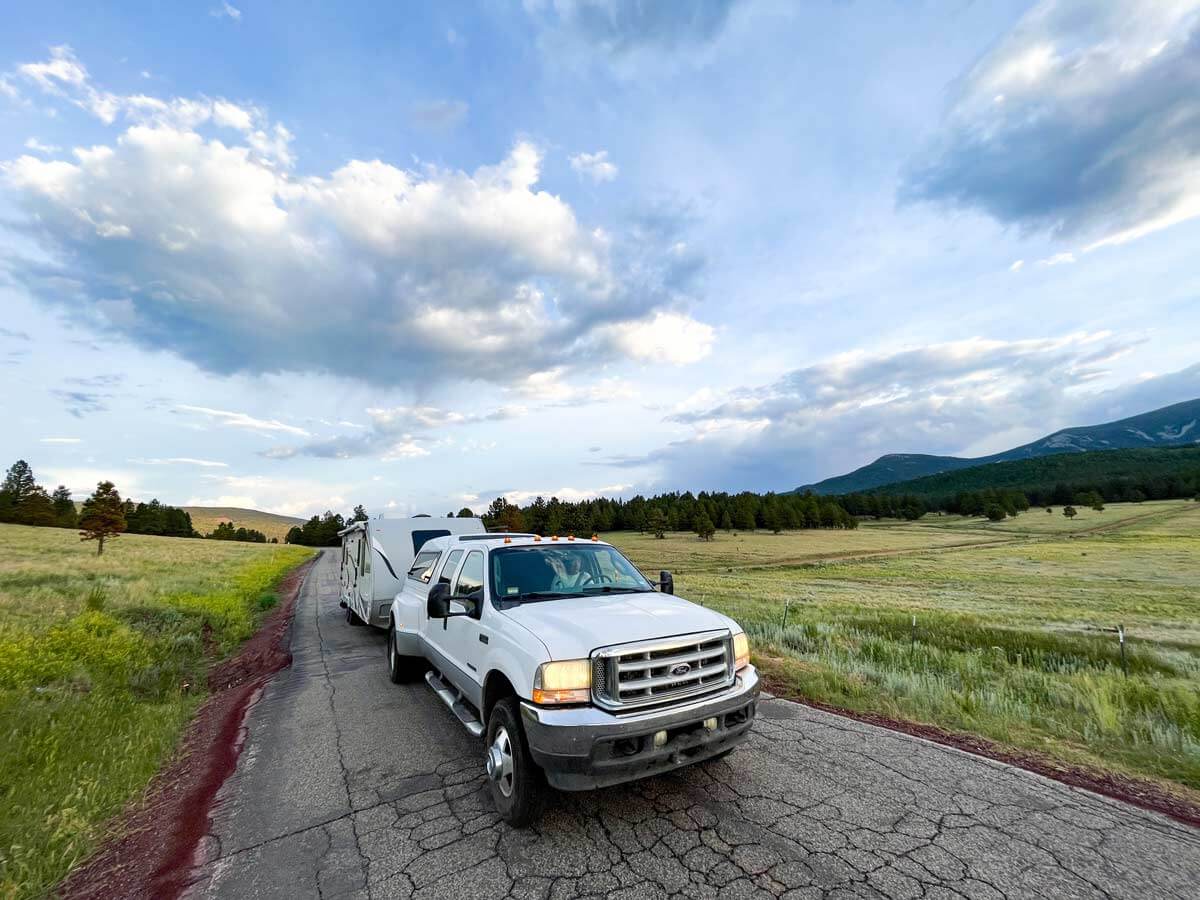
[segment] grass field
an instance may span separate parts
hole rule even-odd
[[[71,530],[0,525],[0,810],[0,897],[44,897],[58,880],[96,845],[106,821],[141,792],[176,744],[184,726],[204,696],[205,666],[244,640],[275,601],[274,588],[284,573],[311,554],[306,548],[125,535],[107,545],[101,558]]]
[[[281,544],[291,527],[305,524],[302,519],[249,509],[229,507],[182,507],[192,518],[193,528],[202,535],[210,534],[220,523],[227,521],[232,522],[235,527],[244,527],[262,532],[269,540],[276,537]]]
[[[1166,500],[1081,511],[1074,521],[1037,509],[1000,523],[932,515],[914,523],[866,522],[855,532],[817,531],[718,535],[710,544],[690,535],[652,536],[622,533],[607,536],[648,572],[672,569],[678,593],[735,616],[751,635],[756,664],[791,693],[837,706],[981,735],[1007,746],[1038,751],[1066,762],[1148,777],[1200,798],[1200,503]],[[1123,673],[1115,626],[1126,628],[1128,677]]]

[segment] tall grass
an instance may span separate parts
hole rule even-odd
[[[98,558],[71,532],[0,525],[0,809],[0,897],[41,897],[97,844],[106,821],[141,792],[177,742],[182,729],[203,698],[206,666],[250,635],[282,575],[309,554],[302,547],[230,547],[207,542],[124,535]]]
[[[863,558],[837,558],[834,535],[722,535],[709,544],[681,534],[660,542],[643,536],[609,535],[649,572],[666,563],[683,571],[675,582],[681,594],[735,616],[749,631],[757,665],[794,695],[845,708],[977,734],[1011,747],[1035,750],[1067,762],[1149,777],[1200,792],[1200,511],[1195,503],[1175,502],[1110,506],[1087,521],[1042,523],[1050,517],[1036,510],[998,524],[938,516],[915,523],[871,523],[851,533]],[[1124,669],[1113,626],[1124,624],[1130,636]],[[979,546],[948,546],[966,533],[978,539]],[[777,565],[763,564],[774,552]]]

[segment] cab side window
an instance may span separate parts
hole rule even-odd
[[[449,554],[438,578],[438,584],[443,584],[450,586],[454,572],[463,554],[463,550],[455,550]]]
[[[427,551],[418,554],[407,573],[407,577],[425,583],[429,582],[440,553],[436,551]]]
[[[484,553],[479,550],[473,550],[468,554],[457,579],[456,585],[452,591],[454,595],[471,597],[477,601],[474,612],[476,619],[481,614],[482,604],[484,573]]]

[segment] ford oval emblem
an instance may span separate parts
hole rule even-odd
[[[671,676],[680,677],[688,674],[691,670],[691,665],[687,663],[681,663],[674,666],[670,671]]]

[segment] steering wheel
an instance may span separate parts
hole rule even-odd
[[[613,579],[605,574],[595,575],[589,573],[585,573],[584,578],[577,587],[582,587],[588,584],[593,584],[600,585],[613,583]]]

